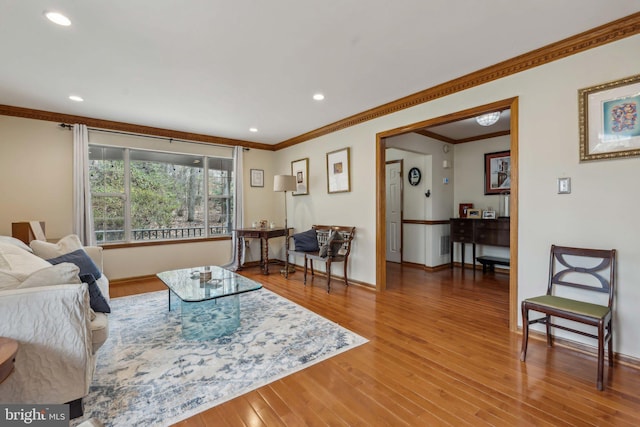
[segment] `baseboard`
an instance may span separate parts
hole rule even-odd
[[[109,287],[126,286],[136,282],[158,279],[156,275],[142,275],[144,276],[139,276],[109,280]],[[348,284],[360,286],[367,289],[371,289],[375,290],[375,285],[355,280],[350,278]],[[245,268],[260,267],[260,261],[251,261],[243,263],[243,269]],[[284,266],[285,262],[283,260],[275,259],[270,259],[268,264],[276,264]],[[326,277],[326,273],[316,270],[315,275]],[[293,263],[288,264],[293,265],[298,269],[302,270],[304,266]],[[344,280],[343,276],[338,276],[332,273],[332,278]]]
[[[129,285],[133,282],[145,281],[148,280],[157,279],[157,275],[144,275],[142,276],[138,276],[125,278],[115,279],[109,279],[109,287]]]
[[[438,265],[439,266],[428,266],[421,264],[403,261],[401,264],[404,267],[414,268],[421,269],[428,272],[435,272],[444,270],[451,267],[450,263]]]
[[[554,336],[553,341],[554,346],[557,346],[565,348],[591,356],[597,359],[597,347],[560,337]],[[638,370],[640,370],[640,359],[614,352],[614,361],[622,365]],[[529,337],[546,343],[546,334],[543,332],[536,331],[529,329]],[[519,331],[522,335],[522,329],[520,326]]]
[[[354,285],[359,286],[365,289],[370,290],[376,290],[375,284],[370,284],[366,282],[359,281],[349,278],[349,286]],[[295,263],[289,263],[289,265],[294,265],[297,271],[302,275],[303,273],[304,265],[300,265]],[[314,270],[316,276],[320,276],[326,279],[326,273],[322,271]],[[344,276],[339,276],[335,274],[332,274],[332,279],[336,278],[335,279],[344,281]],[[288,273],[290,274],[296,274],[295,273]],[[310,275],[310,272],[307,273]]]

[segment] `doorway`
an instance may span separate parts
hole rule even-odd
[[[510,109],[510,131],[511,168],[510,227],[510,253],[511,265],[509,281],[509,326],[511,330],[517,330],[517,288],[518,266],[517,249],[518,213],[518,103],[518,98],[516,97],[476,107],[379,133],[376,136],[376,206],[377,233],[376,246],[376,290],[381,291],[386,289],[386,240],[387,236],[386,205],[386,140],[391,137],[417,131],[424,128],[453,122],[481,115],[485,113],[503,109]]]

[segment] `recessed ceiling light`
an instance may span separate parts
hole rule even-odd
[[[254,133],[259,131],[258,130],[258,129],[254,127],[250,127],[252,128],[249,128],[249,131]]]
[[[85,100],[81,97],[76,95],[70,95],[69,98],[70,100],[78,102],[82,102]]]
[[[69,18],[68,18],[62,14],[57,12],[45,12],[45,16],[51,21],[59,25],[64,26],[70,26],[71,22]]]
[[[313,99],[319,101],[323,100],[325,98],[323,94],[319,93],[317,93],[313,95]]]

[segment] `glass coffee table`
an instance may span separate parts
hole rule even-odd
[[[240,321],[239,295],[262,288],[261,284],[218,266],[201,267],[166,271],[156,275],[169,288],[169,310],[181,309],[182,334],[185,338],[191,340],[207,340],[230,334],[238,328]]]

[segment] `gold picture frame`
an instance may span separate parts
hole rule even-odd
[[[351,191],[350,184],[350,148],[347,147],[342,149],[330,152],[326,154],[327,170],[327,187],[328,193],[332,193],[347,192]]]
[[[467,209],[467,218],[481,218],[481,212],[483,212],[479,209],[475,209],[469,208],[471,209]]]
[[[630,77],[578,90],[579,112],[580,162],[595,160],[640,156],[640,123],[638,115],[640,108],[640,74]]]

